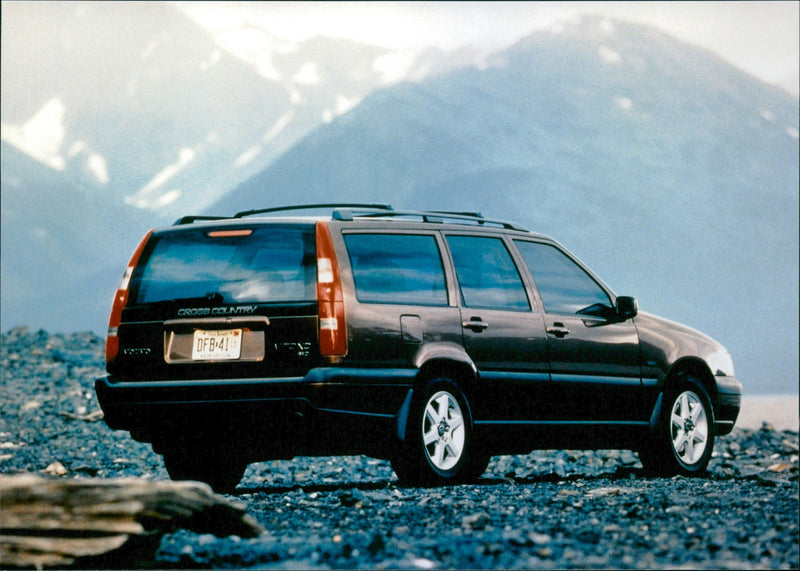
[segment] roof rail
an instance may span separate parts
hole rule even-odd
[[[403,217],[414,217],[430,223],[443,223],[447,220],[459,223],[471,223],[479,225],[489,224],[508,229],[528,232],[528,229],[516,223],[505,221],[484,218],[481,213],[469,212],[427,211],[405,210],[380,211],[374,210],[363,212],[354,212],[350,210],[335,210],[332,217],[338,220],[349,221],[355,218],[380,218]]]
[[[315,204],[296,205],[276,207],[244,211],[236,213],[232,218],[240,218],[257,214],[261,214],[288,211],[317,209],[328,208],[354,208],[385,211],[393,211],[392,205],[383,204],[347,203],[319,203]]]
[[[485,218],[481,212],[467,211],[440,211],[430,211],[432,212],[441,214],[456,215],[466,216],[478,218]]]
[[[517,223],[485,218],[480,212],[466,211],[434,211],[412,210],[395,210],[391,205],[385,204],[363,203],[318,203],[314,204],[293,205],[251,210],[239,212],[230,217],[212,216],[185,216],[177,220],[174,225],[190,224],[196,221],[205,221],[238,219],[254,215],[280,212],[333,208],[332,219],[343,221],[351,221],[357,218],[398,218],[403,217],[418,218],[425,222],[432,223],[444,223],[448,221],[456,223],[483,225],[492,225],[507,229],[527,232],[529,230]]]

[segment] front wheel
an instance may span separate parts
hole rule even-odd
[[[712,455],[714,441],[713,422],[713,411],[707,391],[695,378],[688,377],[677,389],[665,393],[665,409],[655,435],[639,452],[640,459],[647,472],[659,475],[679,475],[692,476],[704,473]]]
[[[422,392],[410,414],[408,442],[403,444],[392,460],[392,465],[400,480],[408,483],[430,485],[466,482],[477,479],[486,470],[490,457],[480,450],[473,437],[471,415],[467,400],[460,388],[451,380],[442,378],[431,382]]]

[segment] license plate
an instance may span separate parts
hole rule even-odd
[[[232,330],[223,330],[215,331],[195,330],[193,336],[192,359],[196,361],[223,360],[235,360],[240,358],[242,333],[242,329],[236,329]]]

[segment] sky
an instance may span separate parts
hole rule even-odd
[[[682,40],[708,49],[754,76],[773,84],[796,80],[800,66],[800,2],[671,2],[176,2],[176,6],[200,23],[213,31],[224,31],[247,25],[257,26],[284,40],[299,41],[321,35],[398,49],[409,49],[432,46],[451,49],[468,45],[491,51],[507,47],[535,30],[550,26],[560,19],[586,14],[598,14],[652,25]]]

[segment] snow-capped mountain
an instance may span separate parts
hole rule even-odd
[[[21,324],[53,330],[104,329],[112,294],[131,251],[146,230],[185,214],[224,213],[285,203],[344,200],[391,202],[395,207],[481,210],[493,217],[512,219],[561,239],[622,294],[637,295],[641,308],[693,325],[717,337],[732,350],[747,391],[796,390],[798,330],[798,99],[736,70],[707,51],[688,46],[650,28],[591,18],[538,33],[475,64],[475,53],[397,52],[322,38],[288,45],[253,29],[250,44],[212,36],[167,4],[141,3],[3,3],[2,7],[2,172],[0,178],[2,249],[2,329]]]
[[[68,2],[62,3],[3,3],[2,96],[2,140],[50,168],[61,171],[80,184],[170,219],[205,206],[261,169],[311,129],[351,109],[374,88],[408,78],[419,78],[462,61],[465,54],[437,52],[405,53],[318,37],[295,45],[279,41],[259,29],[237,31],[237,38],[214,37],[170,5],[159,3],[121,3]]]
[[[483,211],[488,215],[514,220],[561,239],[622,294],[637,295],[641,308],[698,327],[726,343],[737,360],[747,391],[797,385],[798,302],[798,102],[794,98],[743,73],[708,52],[688,46],[650,28],[608,20],[588,19],[555,31],[538,32],[490,59],[486,68],[471,67],[375,92],[350,112],[313,132],[256,176],[225,197],[210,212],[226,213],[285,202],[286,193],[308,202],[337,200],[392,203],[395,207]]]
[[[312,129],[352,109],[373,89],[409,78],[419,78],[460,64],[469,52],[400,52],[318,37],[301,43],[281,42],[258,29],[251,29],[245,42],[239,29],[235,39],[213,36],[174,7],[165,3],[3,2],[2,7],[0,134],[2,141],[2,176],[0,183],[2,226],[2,328],[23,324],[59,331],[81,329],[104,330],[110,299],[131,250],[148,228],[170,223],[181,215],[197,212],[264,167]]]

